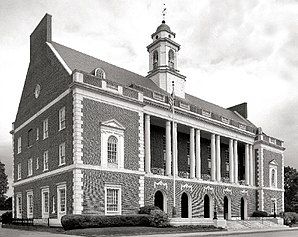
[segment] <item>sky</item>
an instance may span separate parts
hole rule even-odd
[[[186,76],[186,92],[226,108],[244,102],[248,102],[248,119],[267,134],[285,141],[285,164],[298,169],[298,92],[298,0],[181,0],[116,0],[73,0],[69,1],[57,0],[16,0],[12,1],[0,0],[0,107],[2,111],[0,118],[0,161],[6,164],[6,170],[11,184],[12,162],[12,141],[10,133],[16,114],[29,63],[29,37],[32,32],[44,15],[48,13],[52,15],[54,41],[144,76],[149,72],[147,45],[152,42],[151,35],[161,23],[163,4],[166,4],[166,22],[176,34],[175,41],[181,45],[178,57],[178,68],[181,74]]]

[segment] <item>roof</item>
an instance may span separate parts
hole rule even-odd
[[[57,43],[52,41],[51,43],[55,49],[59,54],[68,66],[72,71],[76,69],[89,73],[91,73],[97,68],[102,68],[105,72],[107,79],[115,82],[125,86],[129,86],[133,84],[137,85],[168,95],[168,93],[157,86],[154,82],[147,78],[122,68],[116,66],[101,60],[80,52]],[[224,108],[214,104],[201,99],[189,94],[185,94],[185,101],[196,106],[209,111],[234,120],[250,126],[252,125],[249,121],[243,118],[230,110]]]
[[[165,21],[163,20],[161,25],[158,26],[155,33],[154,32],[151,36],[153,39],[154,35],[155,35],[162,31],[167,31],[169,33],[173,34],[175,36],[176,34],[175,33],[171,31],[170,27],[166,24],[165,25]]]

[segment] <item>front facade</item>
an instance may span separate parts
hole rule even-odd
[[[153,42],[147,47],[149,55],[149,72],[146,78],[61,45],[52,41],[51,16],[46,14],[30,37],[30,63],[17,115],[12,130],[14,154],[13,214],[15,218],[33,218],[35,223],[50,223],[50,225],[60,225],[61,217],[66,214],[93,214],[108,215],[137,213],[138,209],[145,205],[157,205],[172,217],[212,219],[215,211],[219,217],[227,219],[248,219],[255,210],[267,211],[270,215],[284,211],[284,190],[283,181],[284,151],[283,142],[264,133],[247,119],[246,103],[225,109],[185,93],[186,77],[179,73],[177,53],[181,46],[175,42],[175,35],[164,21],[152,35]],[[173,81],[175,86],[175,99],[171,94]]]

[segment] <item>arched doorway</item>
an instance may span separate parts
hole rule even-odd
[[[158,207],[163,211],[164,211],[164,196],[162,192],[158,190],[155,194],[154,197],[154,205]]]
[[[225,195],[224,200],[224,219],[227,219],[225,220],[229,219],[229,201],[227,197]]]
[[[245,219],[245,215],[246,207],[244,198],[242,196],[241,201],[241,208],[240,206],[241,210],[241,220],[244,220]]]
[[[189,218],[189,204],[188,195],[184,192],[181,197],[181,218]]]
[[[210,218],[210,199],[208,195],[206,194],[204,197],[204,218]]]

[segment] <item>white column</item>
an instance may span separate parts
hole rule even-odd
[[[237,183],[238,183],[238,143],[235,139],[234,141],[234,182]]]
[[[147,173],[151,173],[151,154],[150,137],[150,116],[146,114],[145,117],[145,172]]]
[[[215,154],[215,148],[216,150],[215,143],[215,134],[212,134],[211,137],[211,180],[214,181],[216,180],[216,168],[215,157],[216,159]]]
[[[233,143],[233,139],[230,139],[229,142],[229,169],[230,169],[229,171],[230,183],[234,183],[234,158]]]
[[[169,176],[171,175],[171,125],[170,121],[166,121],[166,175]]]
[[[221,159],[220,144],[220,136],[218,135],[216,135],[216,171],[217,181],[220,182],[221,180]]]
[[[173,174],[173,175],[177,176],[178,174],[178,161],[177,163],[178,159],[177,144],[177,123],[174,123],[173,128],[173,141],[172,145],[173,161],[173,167],[172,165],[173,171],[172,170]]]
[[[249,157],[249,144],[245,144],[245,184],[248,185],[249,185],[250,178],[249,177],[249,164],[250,166]]]
[[[200,130],[196,129],[196,177],[197,179],[201,179],[201,157],[200,140]]]
[[[190,128],[190,179],[195,178],[195,142],[194,144],[195,137],[194,128]]]
[[[250,163],[250,185],[253,186],[254,186],[254,174],[253,159],[254,161],[253,156],[253,146],[251,145],[249,145],[249,149]]]

